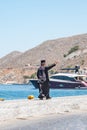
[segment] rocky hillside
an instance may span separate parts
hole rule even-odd
[[[30,78],[32,74],[36,72],[36,68],[38,64],[39,65],[41,59],[46,59],[48,64],[54,63],[53,62],[58,60],[59,62],[58,66],[55,68],[58,72],[58,69],[65,67],[73,67],[78,64],[79,65],[83,68],[83,67],[87,67],[87,34],[83,34],[83,35],[72,36],[72,37],[58,39],[52,40],[47,41],[41,44],[34,48],[23,53],[15,51],[0,59],[0,83],[10,83],[8,82],[15,83],[23,83],[27,82],[24,77],[29,76]]]
[[[7,68],[8,67],[7,64],[12,63],[13,60],[17,60],[15,59],[23,53],[18,51],[14,51],[5,56],[0,59],[0,67],[3,68]]]
[[[29,77],[32,78],[33,74],[34,72],[35,74],[35,69],[29,69],[23,68],[25,69],[19,68],[21,69],[15,68],[16,69],[9,68],[7,69],[0,69],[0,84],[14,84],[12,83],[17,84],[22,84],[30,82],[29,81]]]
[[[0,68],[4,68],[8,67],[15,68],[15,67],[17,68],[22,67],[22,69],[25,65],[30,64],[34,65],[38,65],[40,60],[42,59],[46,59],[48,63],[51,63],[55,61],[55,60],[59,60],[60,61],[59,66],[60,68],[62,64],[63,65],[68,66],[77,64],[84,65],[86,65],[87,63],[86,58],[87,60],[87,34],[83,34],[83,35],[72,36],[72,37],[58,39],[52,40],[47,41],[32,49],[25,52],[14,57],[9,58],[11,57],[8,55],[5,57],[1,59],[0,64]],[[74,51],[71,52],[73,53],[68,54],[71,49],[75,48],[75,46],[78,46],[78,49]],[[84,61],[84,64],[83,63]]]

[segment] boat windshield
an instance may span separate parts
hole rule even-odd
[[[78,76],[74,78],[79,81],[83,81],[87,82],[87,77],[83,76]]]
[[[52,79],[62,80],[75,81],[76,79],[72,77],[65,76],[61,75],[57,75],[59,76],[53,76],[49,77]]]

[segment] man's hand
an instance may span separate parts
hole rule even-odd
[[[59,61],[55,61],[55,64],[59,63],[57,62]]]

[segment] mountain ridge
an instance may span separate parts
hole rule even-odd
[[[59,60],[59,65],[60,67],[63,63],[64,61],[66,64],[67,59],[63,56],[68,53],[69,50],[73,47],[77,45],[78,47],[79,45],[79,50],[84,50],[87,46],[87,34],[81,34],[83,35],[78,35],[62,38],[52,40],[48,40],[31,49],[28,50],[23,53],[22,53],[16,57],[14,56],[11,61],[10,63],[9,60],[7,60],[7,62],[2,61],[3,58],[0,59],[0,67],[2,68],[6,67],[10,67],[14,68],[17,67],[18,68],[22,67],[22,68],[27,64],[37,65],[39,64],[41,59],[46,59],[49,64],[55,61],[55,60]],[[8,57],[7,59],[9,59],[9,55]],[[71,59],[72,61],[72,58]]]
[[[24,84],[29,82],[29,78],[24,78],[27,77],[34,77],[37,70],[38,65],[40,65],[40,60],[42,59],[46,59],[48,65],[51,64],[56,61],[60,61],[59,62],[57,66],[53,68],[53,72],[60,72],[61,70],[61,68],[71,67],[75,67],[75,65],[80,65],[81,67],[79,68],[83,68],[83,71],[86,66],[87,68],[87,34],[83,34],[83,35],[72,36],[70,37],[57,39],[51,40],[46,41],[41,44],[40,44],[37,46],[22,53],[17,51],[14,51],[5,56],[0,59],[0,83],[3,84],[12,83]]]

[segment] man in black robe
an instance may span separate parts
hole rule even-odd
[[[38,80],[39,88],[39,94],[38,98],[43,99],[45,97],[47,98],[45,99],[50,99],[51,97],[49,95],[49,87],[50,89],[49,82],[49,78],[48,71],[55,66],[56,66],[57,62],[56,62],[53,64],[49,66],[46,66],[46,61],[45,60],[41,60],[41,65],[38,70],[37,73]]]

